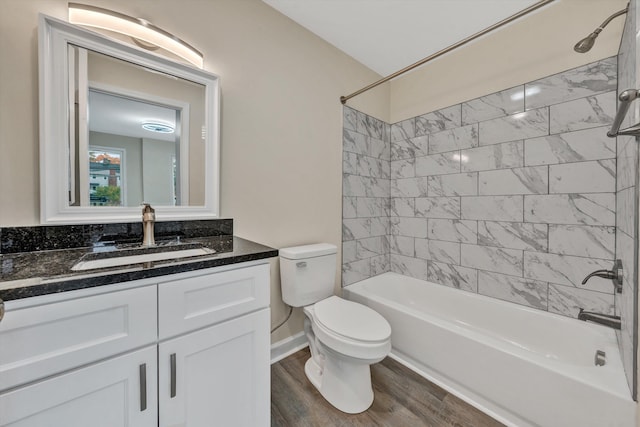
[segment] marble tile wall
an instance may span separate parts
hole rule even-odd
[[[612,267],[616,242],[616,140],[605,136],[616,110],[617,62],[613,57],[387,126],[383,123],[345,106],[344,115],[343,248],[343,286],[388,270],[575,318],[579,309],[614,314],[613,286],[607,280],[596,278],[581,286],[581,279],[593,270]]]
[[[635,208],[638,204],[638,143],[635,137],[621,135],[617,140],[617,175],[616,194],[617,198],[616,221],[616,252],[623,263],[625,273],[622,294],[615,294],[615,313],[622,318],[622,327],[618,334],[618,340],[627,379],[635,399],[637,395],[637,361],[635,356],[637,352],[637,316],[633,316],[637,311],[637,280],[638,276],[637,255],[638,233],[635,216]],[[636,44],[634,35],[637,23],[636,14],[636,2],[632,1],[629,5],[618,58],[618,92],[630,88],[635,88],[639,85],[636,73]],[[632,108],[622,125],[623,128],[634,124],[635,120]]]
[[[344,106],[343,151],[343,188],[342,277],[343,285],[347,285],[363,279],[377,275],[390,270],[389,257],[389,239],[390,227],[389,214],[391,171],[390,160],[389,124]]]
[[[579,283],[590,271],[612,267],[615,253],[616,199],[616,140],[605,136],[616,110],[616,57],[600,61],[391,125],[390,236],[389,241],[391,271],[576,318],[579,308],[610,314],[614,313],[613,287],[609,281],[594,278],[584,286]]]

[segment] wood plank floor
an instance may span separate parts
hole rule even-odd
[[[423,426],[434,427],[499,427],[504,425],[469,405],[390,358],[372,366],[372,380],[375,396],[373,405],[364,413],[353,415],[342,413],[326,402],[304,375],[304,363],[310,357],[308,347],[271,366],[271,426],[372,426],[415,427]]]

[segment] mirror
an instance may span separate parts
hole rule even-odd
[[[140,217],[140,203],[153,204],[159,220],[214,218],[219,216],[219,90],[216,76],[47,16],[41,15],[40,23],[41,203],[41,223],[81,223],[138,221]]]

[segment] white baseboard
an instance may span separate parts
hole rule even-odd
[[[296,352],[308,346],[308,342],[303,330],[293,336],[286,338],[271,345],[271,364],[275,363]]]

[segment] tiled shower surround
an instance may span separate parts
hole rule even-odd
[[[390,125],[346,107],[344,111],[343,246],[343,286],[389,270],[394,272],[568,316],[576,317],[579,309],[614,314],[614,290],[610,280],[595,278],[583,286],[579,283],[591,271],[613,267],[616,241],[616,139],[605,136],[616,110],[617,59],[613,57],[555,75]],[[618,199],[618,209],[632,209],[632,200]]]

